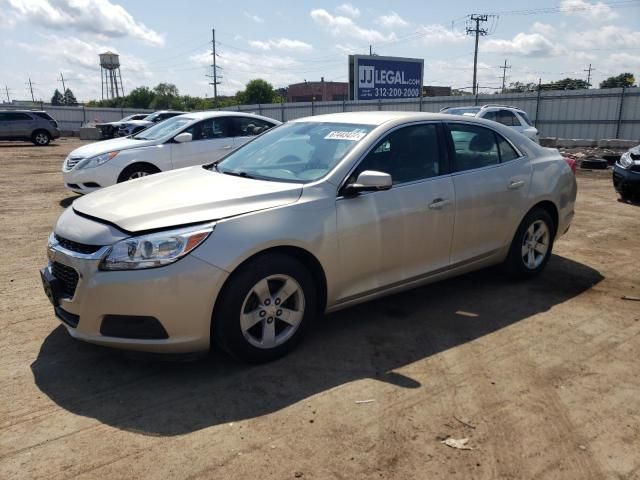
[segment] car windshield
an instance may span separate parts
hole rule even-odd
[[[193,119],[179,116],[180,117],[174,117],[152,126],[133,136],[134,139],[143,140],[156,140],[176,132],[183,127],[193,121]]]
[[[136,116],[137,115],[130,115],[125,117],[118,121],[120,122],[124,122],[130,120],[134,120]]]
[[[457,107],[453,108],[446,108],[448,109],[442,111],[442,113],[457,115],[461,115],[470,114],[474,115],[476,114],[480,111],[481,107]]]
[[[157,117],[161,114],[157,113],[152,113],[143,118],[143,120],[148,121],[154,121],[156,117]]]
[[[291,122],[270,130],[229,155],[218,164],[213,164],[220,173],[270,180],[297,182],[309,182],[320,178],[333,169],[375,126],[370,125],[335,123],[303,122]]]

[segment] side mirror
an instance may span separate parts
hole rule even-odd
[[[357,194],[361,192],[389,190],[392,186],[392,178],[390,174],[377,171],[367,170],[360,173],[357,178],[355,183],[349,184],[345,187],[345,193],[350,194]]]
[[[192,140],[192,135],[191,133],[183,132],[174,137],[174,141],[178,143],[182,143],[191,142]]]

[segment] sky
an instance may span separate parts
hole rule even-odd
[[[434,2],[423,0],[313,1],[185,0],[181,2],[157,0],[0,0],[0,98],[6,99],[5,85],[11,99],[29,99],[28,80],[32,79],[36,99],[50,100],[55,88],[62,88],[61,74],[80,102],[101,97],[99,53],[109,50],[119,54],[125,93],[138,86],[153,86],[163,81],[176,84],[181,94],[213,97],[213,88],[205,75],[211,73],[211,30],[215,27],[218,71],[222,77],[217,93],[232,96],[253,78],[264,78],[277,88],[306,80],[348,81],[348,54],[367,54],[370,46],[377,55],[423,58],[425,62],[424,84],[471,88],[474,38],[465,34],[469,14],[490,14],[489,20],[483,25],[488,34],[480,38],[477,78],[483,93],[501,87],[504,61],[508,63],[506,82],[547,82],[567,77],[587,79],[586,69],[592,64],[592,85],[612,75],[630,71],[640,80],[640,0],[606,0],[478,1]]]

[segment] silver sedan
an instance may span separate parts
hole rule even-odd
[[[102,345],[153,352],[196,352],[219,346],[238,359],[253,362],[269,361],[286,353],[300,341],[313,316],[499,263],[513,276],[530,277],[539,274],[549,260],[555,239],[567,231],[574,214],[576,184],[571,165],[555,150],[543,148],[522,135],[493,121],[447,115],[403,112],[356,112],[297,119],[268,131],[216,163],[167,172],[113,186],[78,199],[60,217],[48,241],[49,264],[41,272],[44,288],[59,318],[73,337]]]

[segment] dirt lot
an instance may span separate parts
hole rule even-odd
[[[483,271],[367,304],[322,318],[295,354],[265,366],[241,366],[218,354],[196,363],[168,363],[130,357],[72,340],[55,318],[40,285],[38,270],[46,261],[45,242],[53,222],[72,198],[62,187],[60,168],[63,158],[80,142],[65,138],[49,148],[0,142],[0,216],[4,234],[0,265],[0,385],[0,478],[80,478],[352,479],[467,478],[488,479],[640,479],[640,302],[620,299],[624,295],[640,296],[640,207],[618,202],[608,172],[580,172],[577,214],[571,231],[559,243],[544,275],[529,283],[511,283],[494,270]],[[468,438],[471,450],[457,450],[440,443],[445,437]]]

